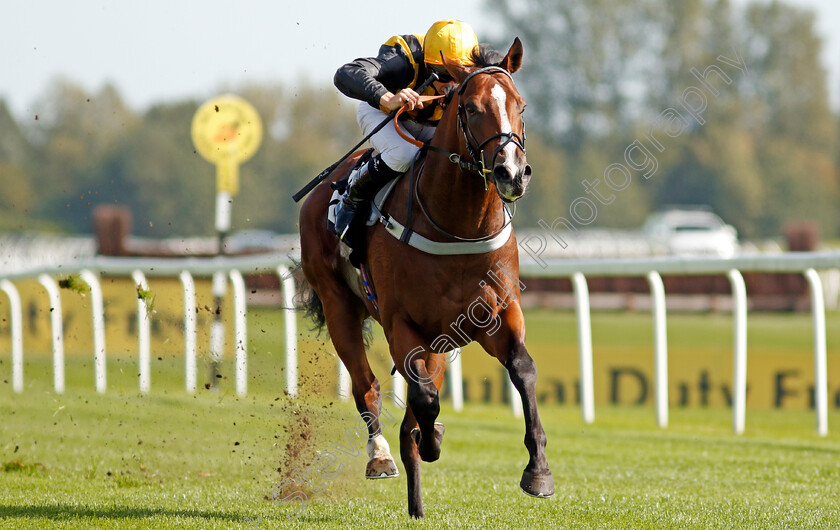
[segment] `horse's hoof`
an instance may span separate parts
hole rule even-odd
[[[435,438],[436,444],[439,449],[442,444],[442,439],[445,432],[445,425],[439,422],[435,422],[434,426],[435,434]]]
[[[411,435],[417,445],[422,460],[426,462],[433,462],[439,459],[440,455],[440,450],[443,436],[445,432],[445,426],[441,423],[435,421],[434,428],[434,440],[431,442],[426,442],[423,438],[419,428],[412,428]]]
[[[367,464],[365,475],[366,479],[376,479],[395,478],[399,476],[398,469],[392,457],[379,457],[371,459]]]
[[[422,505],[422,501],[418,502],[412,502],[412,500],[409,500],[409,504],[408,508],[409,516],[414,519],[420,519],[424,518],[424,510]]]
[[[520,483],[520,487],[522,491],[529,495],[540,498],[547,498],[552,496],[555,492],[555,488],[552,474],[550,472],[539,474],[535,474],[527,470],[524,470],[522,476]]]

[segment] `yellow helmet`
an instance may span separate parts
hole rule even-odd
[[[471,53],[478,44],[478,40],[471,26],[464,22],[453,20],[443,20],[433,24],[426,34],[423,41],[424,61],[429,64],[442,65],[441,52],[449,59],[463,65],[472,65]]]

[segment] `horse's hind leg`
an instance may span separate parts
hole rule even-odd
[[[328,300],[323,300],[324,313],[331,339],[341,360],[350,373],[355,404],[368,429],[367,449],[369,458],[365,473],[366,478],[373,479],[398,477],[399,473],[390,451],[390,447],[381,431],[379,416],[382,406],[379,383],[371,370],[364,347],[362,324],[364,316],[362,308],[353,302],[355,299],[348,289],[347,293],[335,292],[331,293]]]

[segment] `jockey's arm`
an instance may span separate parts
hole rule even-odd
[[[411,89],[405,89],[414,80],[414,71],[411,63],[400,47],[382,45],[377,57],[357,59],[340,67],[334,77],[335,86],[348,97],[367,102],[373,107],[391,110],[398,108],[408,101],[418,102],[418,95]]]

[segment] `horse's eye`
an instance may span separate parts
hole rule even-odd
[[[477,114],[478,110],[477,106],[471,103],[469,103],[465,105],[465,109],[468,115],[472,116],[476,114]]]

